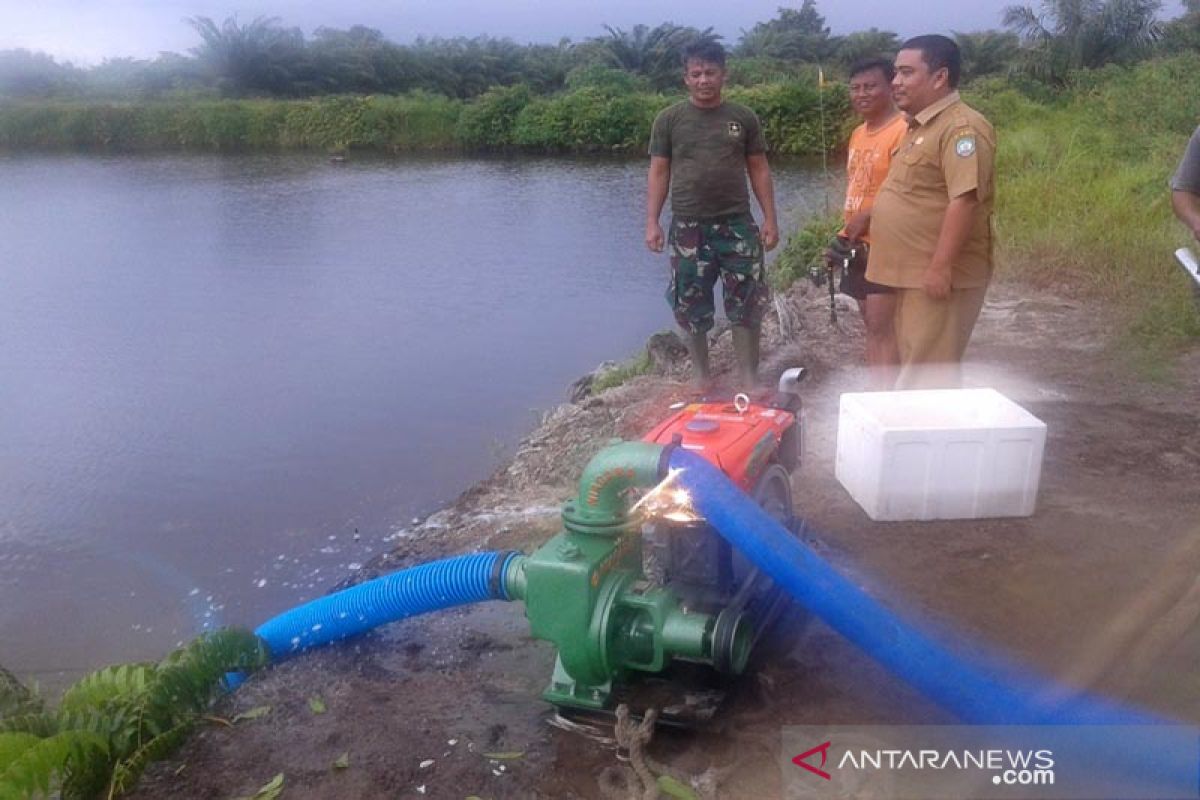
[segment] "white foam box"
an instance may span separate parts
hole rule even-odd
[[[921,520],[1027,516],[1034,512],[1046,435],[1046,424],[993,388],[851,393],[841,395],[837,437],[836,478],[874,521]]]

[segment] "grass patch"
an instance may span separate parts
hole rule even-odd
[[[1146,358],[1159,361],[1182,344],[1200,337],[1200,321],[1188,280],[1173,262],[1173,250],[1188,243],[1188,236],[1172,215],[1167,182],[1195,125],[1195,116],[1179,114],[1177,97],[1200,95],[1200,57],[1188,56],[1104,71],[1105,81],[1092,74],[1049,104],[1001,97],[1011,116],[994,118],[998,133],[996,228],[1000,269],[1031,283],[1098,300],[1117,310],[1124,339]],[[982,98],[982,108],[996,101],[996,96]],[[1175,86],[1164,94],[1164,82]]]
[[[815,269],[824,269],[822,255],[842,225],[842,216],[834,214],[811,218],[793,234],[789,236],[772,265],[769,275],[769,280],[773,289],[780,292],[799,280],[808,279]]]
[[[629,359],[614,367],[601,373],[592,384],[592,393],[598,393],[619,386],[636,377],[650,373],[652,365],[649,354],[644,351],[639,355]]]

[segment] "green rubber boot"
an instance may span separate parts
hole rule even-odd
[[[751,391],[758,387],[759,344],[760,336],[760,328],[735,325],[732,329],[732,341],[737,363],[737,371],[739,384],[738,388],[742,391]]]
[[[692,381],[694,386],[699,389],[708,389],[711,383],[709,355],[707,336],[707,332],[689,334],[685,339],[692,366]]]

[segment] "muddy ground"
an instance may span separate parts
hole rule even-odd
[[[1172,380],[1153,382],[1113,345],[1113,323],[1095,314],[1090,304],[1023,287],[997,286],[991,293],[968,357],[967,384],[995,386],[1048,423],[1048,435],[1037,511],[1032,518],[922,523],[874,523],[832,476],[839,393],[866,388],[866,376],[855,365],[862,347],[858,318],[843,305],[840,328],[830,327],[825,297],[809,289],[781,298],[769,327],[764,372],[773,378],[788,365],[804,364],[812,371],[805,386],[807,454],[793,481],[795,503],[815,530],[818,551],[881,600],[942,630],[964,648],[983,643],[1074,685],[1092,687],[1189,722],[1200,722],[1200,580],[1200,346],[1177,356]],[[229,798],[251,795],[279,772],[284,776],[283,798],[596,798],[622,768],[612,745],[547,724],[553,713],[539,698],[552,666],[552,648],[528,638],[521,605],[494,603],[395,624],[360,640],[292,660],[256,676],[215,710],[224,719],[257,707],[271,708],[257,719],[208,726],[173,759],[151,769],[136,797]],[[954,721],[818,621],[802,626],[794,609],[773,651],[731,688],[716,725],[698,732],[659,730],[648,751],[683,779],[693,779],[699,797],[762,798],[780,794],[780,727],[788,724],[927,723]],[[678,372],[647,377],[554,411],[525,443],[511,465],[405,535],[397,549],[367,568],[369,574],[473,549],[532,548],[557,530],[557,512],[585,462],[608,436],[638,437],[687,391]],[[718,363],[729,361],[727,334],[716,349]]]

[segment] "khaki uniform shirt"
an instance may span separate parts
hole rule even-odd
[[[912,117],[908,131],[893,156],[887,176],[875,200],[870,225],[872,242],[866,278],[882,285],[914,289],[922,287],[925,272],[934,255],[949,200],[975,190],[979,201],[972,230],[952,266],[952,287],[956,289],[986,286],[991,277],[993,238],[991,224],[994,196],[995,133],[992,126],[983,116],[962,102],[956,91]]]

